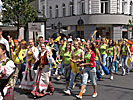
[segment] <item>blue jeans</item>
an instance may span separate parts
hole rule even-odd
[[[93,68],[89,67],[85,67],[83,74],[83,78],[82,83],[83,81],[82,85],[86,86],[87,85],[88,77],[89,75],[90,74],[90,78],[93,85],[96,85],[96,67],[91,67]],[[88,74],[88,73],[89,73],[89,74]]]
[[[117,59],[117,55],[114,63],[115,69],[115,73],[117,73],[118,68]]]
[[[95,61],[96,67],[96,71],[100,70],[98,69],[99,61],[100,60],[97,60]]]
[[[62,75],[63,73],[64,61],[63,61],[60,66],[59,73],[59,75]]]
[[[69,90],[71,90],[73,86],[74,81],[76,77],[76,76],[78,73],[74,75],[71,69],[70,79],[69,86]]]
[[[105,55],[101,55],[101,59],[103,63],[104,67],[106,64],[106,60],[107,54],[103,54]]]
[[[107,54],[103,54],[105,55],[101,55],[101,60],[102,60],[104,67],[106,64],[106,60]],[[100,70],[104,75],[104,71],[102,70],[102,66],[100,66]]]
[[[108,56],[107,59],[107,66],[113,74],[114,71],[113,70],[114,63],[113,62],[113,58],[115,57],[111,56]],[[110,68],[110,66],[111,66],[111,67]]]
[[[65,74],[66,83],[69,83],[70,81],[71,67],[69,70],[68,68],[69,64],[67,65],[64,64],[64,76]]]
[[[122,75],[125,75],[125,70],[127,74],[128,72],[129,74],[129,69],[126,64],[127,58],[127,56],[121,56],[122,66]]]

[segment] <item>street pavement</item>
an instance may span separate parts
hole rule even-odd
[[[109,77],[110,76],[104,75],[102,79],[102,80],[97,82],[98,86],[97,90],[98,94],[99,95],[95,98],[92,98],[93,90],[91,83],[89,84],[88,84],[86,93],[83,94],[83,99],[81,100],[133,100],[133,73],[132,71],[129,75],[123,76],[121,76],[121,72],[120,71],[118,75],[114,75],[114,80],[110,80]],[[80,92],[79,85],[80,87],[80,81],[78,81],[76,87],[72,91],[72,95],[70,96],[64,94],[63,91],[65,87],[65,80],[62,76],[62,79],[59,81],[58,82],[54,76],[52,82],[55,89],[53,96],[47,95],[41,98],[35,99],[38,100],[77,100],[75,96],[76,95]],[[15,96],[15,100],[33,100],[33,96],[30,94],[25,93],[24,91],[18,88],[18,86],[16,86],[14,92]]]

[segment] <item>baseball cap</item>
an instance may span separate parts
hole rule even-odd
[[[18,40],[16,39],[14,39],[13,42],[18,42]]]
[[[72,42],[73,41],[70,37],[68,40],[68,42]]]
[[[46,43],[48,43],[48,40],[43,41]]]

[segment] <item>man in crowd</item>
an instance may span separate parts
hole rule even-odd
[[[7,52],[6,51],[6,56],[9,57],[9,44],[7,40],[2,36],[2,28],[0,28],[0,43],[4,44],[6,46]]]

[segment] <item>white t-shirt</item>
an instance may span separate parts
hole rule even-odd
[[[0,43],[4,44],[5,45],[8,52],[9,52],[9,45],[8,41],[4,38],[3,37],[0,39]]]

